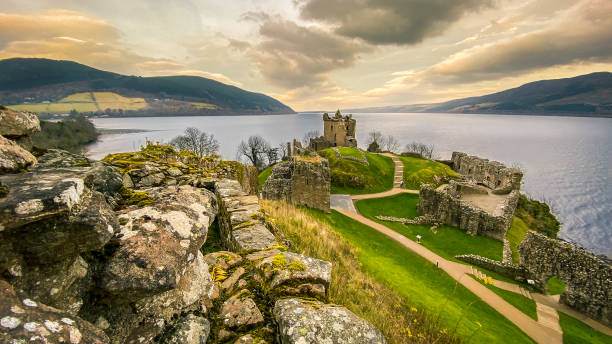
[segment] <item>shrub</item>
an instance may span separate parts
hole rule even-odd
[[[556,238],[560,229],[561,224],[551,211],[549,206],[546,203],[531,199],[521,193],[515,215],[525,222],[531,229],[542,233],[551,238]]]
[[[57,122],[41,121],[41,131],[32,135],[33,145],[38,148],[45,149],[55,148],[65,150],[76,153],[82,152],[86,144],[96,141],[99,136],[93,124],[85,116],[79,115],[77,116],[68,118]]]

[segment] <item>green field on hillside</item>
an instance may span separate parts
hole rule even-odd
[[[129,98],[110,92],[85,92],[81,93],[76,93],[66,97],[56,102],[44,103],[21,104],[9,106],[12,109],[20,111],[28,111],[38,113],[44,113],[57,114],[68,113],[73,110],[80,112],[92,112],[103,111],[107,109],[118,110],[139,110],[148,107],[147,102],[142,98]]]
[[[534,343],[531,339],[502,315],[488,305],[433,264],[386,236],[358,222],[346,217],[335,211],[329,214],[314,210],[307,210],[309,214],[328,224],[359,250],[359,259],[367,272],[377,280],[397,291],[411,302],[439,317],[440,323],[452,332],[455,328],[459,337],[470,343]]]
[[[338,159],[333,149],[329,148],[317,152],[323,157],[328,159],[330,168],[331,178],[331,194],[364,194],[381,192],[391,189],[393,185],[394,166],[391,158],[375,154],[366,153],[366,157],[370,165],[355,161],[344,159]],[[342,147],[342,154],[361,157],[360,153],[354,148],[350,148]]]
[[[612,336],[609,336],[592,328],[581,321],[572,317],[562,312],[558,312],[560,325],[563,331],[563,344],[605,344],[612,343]]]
[[[362,200],[355,203],[359,212],[364,216],[388,227],[412,240],[416,240],[416,235],[421,235],[421,243],[427,248],[448,260],[458,261],[454,256],[464,254],[474,254],[500,261],[502,257],[503,243],[488,237],[478,236],[472,236],[460,229],[449,226],[441,226],[433,232],[428,225],[406,225],[402,223],[378,220],[374,217],[380,215],[413,219],[417,216],[416,207],[418,200],[418,195],[404,193],[388,197]]]
[[[438,186],[442,184],[447,180],[451,178],[457,178],[460,176],[447,165],[434,161],[412,157],[398,156],[404,165],[403,176],[405,188],[417,190],[420,189],[421,184],[433,184],[434,186]],[[436,177],[440,180],[436,183]]]

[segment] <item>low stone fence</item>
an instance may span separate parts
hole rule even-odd
[[[610,309],[612,297],[612,266],[607,262],[581,249],[576,248],[567,243],[547,237],[537,232],[529,231],[523,241],[519,246],[521,265],[525,267],[532,279],[537,280],[544,285],[553,275],[566,282],[566,288],[561,297],[561,302],[593,318],[608,324],[612,324],[612,313]]]
[[[505,263],[497,261],[484,257],[477,255],[469,254],[467,255],[459,255],[455,256],[455,258],[477,266],[500,274],[504,276],[520,282],[526,282],[528,274],[527,270],[521,266],[509,263]]]
[[[435,223],[435,219],[425,216],[419,216],[413,219],[404,218],[400,218],[389,216],[384,216],[378,215],[380,216],[374,216],[378,219],[383,221],[398,222],[406,224],[424,225],[431,225]]]
[[[337,158],[340,159],[350,160],[362,163],[366,165],[370,165],[365,154],[361,149],[357,149],[361,155],[363,157],[360,159],[352,156],[348,156],[342,155],[339,151],[337,147],[333,147],[333,149]]]

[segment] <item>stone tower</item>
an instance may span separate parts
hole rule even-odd
[[[357,147],[357,142],[355,138],[356,119],[352,119],[352,115],[342,116],[338,109],[334,117],[330,117],[326,112],[323,116],[324,126],[324,139],[330,143],[332,147],[340,146],[353,147]]]

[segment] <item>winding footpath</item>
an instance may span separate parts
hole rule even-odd
[[[508,319],[534,340],[539,343],[563,343],[562,329],[559,324],[559,317],[556,310],[560,310],[583,321],[590,326],[608,335],[612,334],[610,328],[578,313],[561,304],[551,296],[527,292],[518,285],[501,281],[495,281],[494,286],[518,293],[532,299],[536,302],[538,321],[534,320],[522,312],[477,281],[469,276],[478,273],[472,266],[446,260],[423,246],[385,226],[369,219],[358,213],[352,202],[364,199],[387,197],[401,193],[418,194],[418,190],[411,190],[400,188],[400,184],[403,177],[403,165],[400,159],[390,154],[382,154],[393,159],[395,165],[394,184],[392,189],[381,193],[349,196],[350,195],[333,195],[331,204],[333,209],[348,217],[372,228],[396,241],[434,264],[436,264],[454,279]]]

